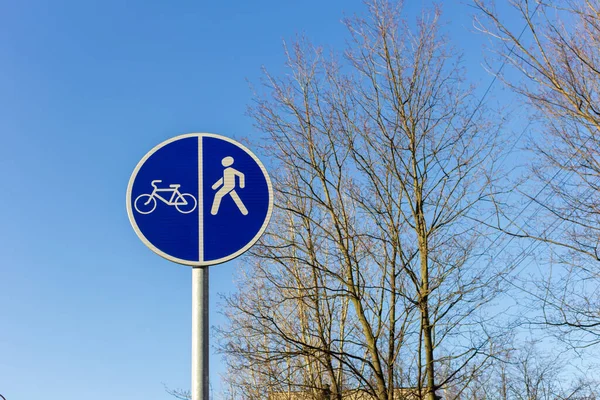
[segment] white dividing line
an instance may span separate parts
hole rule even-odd
[[[198,224],[199,230],[199,263],[204,261],[203,235],[204,237],[203,226],[203,171],[202,148],[202,143],[203,139],[202,135],[198,135],[198,201],[198,212],[199,220]]]

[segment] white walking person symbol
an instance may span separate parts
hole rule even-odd
[[[212,185],[212,189],[215,190],[219,189],[215,195],[211,210],[211,215],[217,215],[222,198],[228,194],[229,194],[243,215],[247,215],[248,211],[235,190],[236,186],[235,179],[237,175],[239,182],[239,187],[243,189],[245,186],[245,175],[231,166],[234,162],[234,157],[228,156],[222,159],[221,163],[225,168],[223,172],[223,177]]]

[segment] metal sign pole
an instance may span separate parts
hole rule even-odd
[[[209,266],[205,267],[196,267],[192,268],[192,375],[191,380],[192,400],[209,400],[209,314],[208,310],[209,302]]]

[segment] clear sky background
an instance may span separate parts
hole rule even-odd
[[[292,41],[301,33],[314,41],[340,50],[348,37],[340,19],[366,9],[360,0],[152,1],[0,0],[0,260],[0,392],[9,400],[133,400],[168,400],[163,386],[186,389],[190,386],[191,268],[164,261],[145,247],[132,230],[125,211],[125,190],[132,170],[144,154],[157,144],[173,136],[191,132],[213,132],[239,139],[260,140],[245,112],[253,96],[248,82],[258,83],[262,65],[277,75],[283,72],[282,40]],[[457,48],[464,50],[468,77],[485,88],[492,79],[482,68],[484,37],[473,34],[469,2],[447,1],[443,5],[445,22]],[[230,291],[238,262],[211,267],[211,323],[220,324],[218,293]],[[211,356],[211,381],[218,394],[220,374],[224,372],[219,355]],[[412,19],[426,1],[407,1],[406,12]]]

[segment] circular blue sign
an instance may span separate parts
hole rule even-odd
[[[207,266],[225,262],[239,256],[253,245],[266,229],[272,212],[273,202],[272,186],[266,170],[258,158],[243,145],[227,137],[205,133],[194,133],[175,137],[160,144],[147,153],[137,165],[129,181],[126,201],[128,216],[135,231],[140,238],[151,250],[170,261],[192,266]]]

